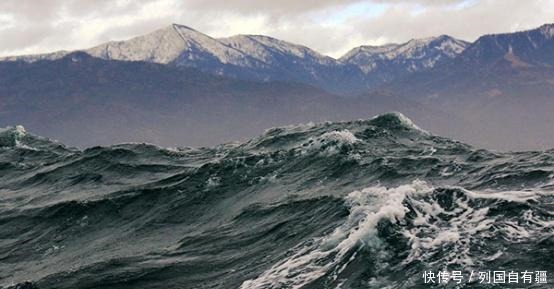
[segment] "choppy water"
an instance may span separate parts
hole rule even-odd
[[[285,127],[270,130],[260,137],[244,143],[197,149],[166,149],[144,144],[127,144],[76,150],[27,133],[21,126],[0,131],[0,286],[7,288],[372,288],[507,288],[509,284],[481,284],[475,280],[437,285],[425,284],[422,275],[427,271],[512,271],[545,271],[554,275],[554,151],[538,152],[497,153],[476,149],[461,143],[432,135],[418,128],[400,114],[385,114],[370,120]],[[518,288],[553,288],[549,274],[547,284],[510,284]]]

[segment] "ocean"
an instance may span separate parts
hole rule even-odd
[[[206,288],[229,289],[312,288],[551,288],[554,266],[554,151],[498,152],[480,149],[426,132],[399,113],[388,113],[366,120],[298,125],[271,129],[251,140],[205,148],[162,148],[154,145],[133,143],[77,149],[28,133],[20,126],[0,130],[0,288],[80,289],[105,288]]]

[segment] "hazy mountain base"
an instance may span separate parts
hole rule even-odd
[[[452,111],[438,102],[424,105],[389,93],[376,93],[351,97],[333,95],[316,88],[300,84],[280,82],[260,83],[223,78],[201,73],[193,69],[179,69],[157,64],[141,62],[108,61],[91,57],[84,53],[75,53],[54,61],[38,61],[33,63],[13,62],[0,63],[0,122],[9,125],[21,124],[30,130],[74,146],[106,145],[124,142],[146,142],[169,146],[203,146],[244,139],[258,134],[269,127],[316,121],[333,121],[365,118],[386,111],[401,111],[432,131],[482,146],[494,148],[505,148],[548,147],[554,140],[543,127],[551,122],[546,121],[541,125],[527,127],[526,134],[512,132],[506,122],[474,121],[491,114],[501,106],[481,106],[476,102],[474,114],[464,119],[463,103],[451,106],[461,111],[448,114],[441,111]],[[518,116],[518,111],[500,115],[499,120]],[[529,111],[529,116],[537,117],[551,114],[547,112],[536,114]],[[415,85],[413,98],[418,95]]]
[[[449,116],[393,95],[375,94],[356,97],[344,97],[333,95],[316,88],[300,84],[279,82],[261,83],[228,79],[201,73],[192,69],[183,70],[162,65],[140,62],[108,61],[92,57],[84,53],[76,53],[54,61],[40,61],[32,63],[12,62],[0,63],[0,95],[3,100],[0,110],[0,122],[10,125],[21,124],[28,129],[71,145],[84,147],[94,145],[107,145],[124,142],[146,142],[170,146],[203,146],[243,139],[256,135],[273,126],[316,121],[341,120],[364,118],[386,111],[402,111],[424,125],[457,123],[463,125]]]
[[[273,128],[258,138],[239,144],[200,149],[164,149],[150,145],[130,144],[74,150],[29,134],[21,127],[0,131],[0,287],[20,283],[17,288],[196,288],[280,288],[430,288],[421,277],[425,270],[461,270],[468,275],[471,270],[552,271],[554,221],[553,190],[554,152],[493,153],[429,134],[400,114],[388,114],[369,120]],[[473,280],[470,288],[506,288],[506,284],[482,285]],[[459,284],[451,283],[440,288],[459,288]],[[548,284],[533,284],[534,288],[550,288]]]

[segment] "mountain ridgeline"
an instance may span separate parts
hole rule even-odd
[[[554,25],[547,24],[533,30],[511,33],[485,35],[471,43],[445,35],[421,39],[413,39],[405,43],[356,47],[338,59],[323,55],[307,47],[262,35],[240,35],[224,38],[213,38],[186,26],[174,24],[148,34],[124,41],[114,41],[79,51],[63,51],[47,54],[0,58],[0,123],[4,126],[22,124],[43,135],[60,139],[69,144],[83,146],[128,141],[145,141],[165,145],[208,145],[250,137],[269,127],[300,122],[365,118],[373,114],[388,111],[401,111],[434,132],[485,147],[501,149],[541,149],[554,147],[554,135],[548,128],[554,125],[554,116],[550,112],[554,106]]]
[[[366,92],[374,85],[391,78],[395,71],[417,71],[431,67],[442,59],[452,58],[465,46],[465,42],[444,36],[410,41],[401,45],[393,45],[387,50],[375,50],[369,57],[367,47],[362,47],[350,52],[342,59],[335,59],[321,54],[307,47],[260,35],[241,35],[225,38],[216,39],[183,25],[174,24],[148,34],[125,41],[109,42],[83,51],[92,56],[108,60],[141,61],[164,64],[179,67],[193,67],[205,72],[241,79],[264,81],[294,81],[320,87],[334,93],[355,93]],[[61,58],[71,52],[58,52],[50,54],[4,58],[7,60],[22,60],[31,62],[41,59],[53,60]],[[368,73],[371,69],[377,73]]]

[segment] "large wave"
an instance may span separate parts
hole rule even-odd
[[[246,142],[199,149],[185,148],[168,149],[146,144],[127,144],[78,150],[28,133],[21,126],[0,130],[0,285],[9,288],[426,288],[421,274],[430,271],[528,270],[552,270],[554,210],[553,196],[554,156],[553,151],[502,153],[482,150],[426,132],[399,113],[389,113],[368,120],[300,125],[270,129],[261,136]],[[462,284],[450,283],[441,287],[504,288],[498,284],[482,284],[476,279]],[[534,284],[535,288],[548,288],[548,284]]]

